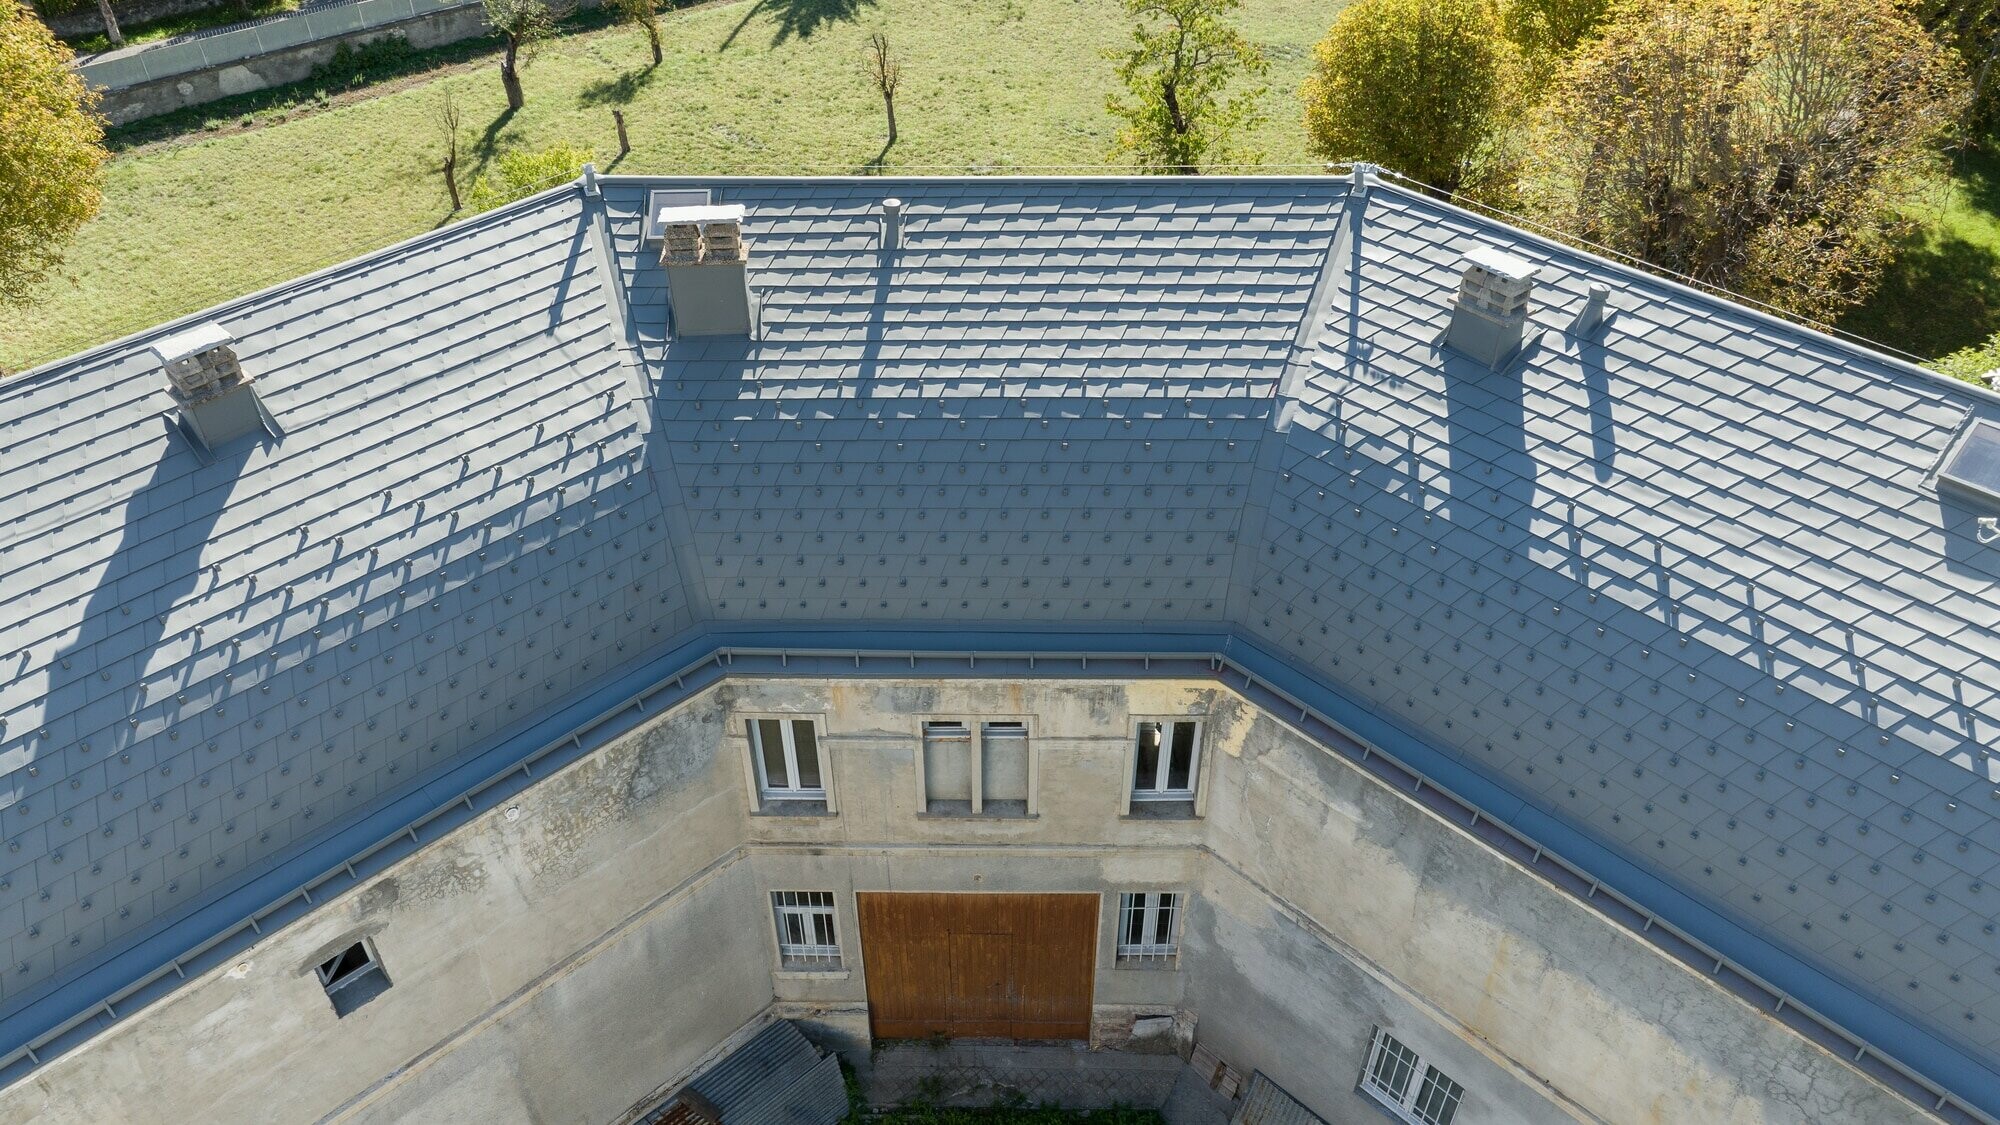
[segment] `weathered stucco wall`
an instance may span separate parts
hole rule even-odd
[[[1548,1121],[1560,1114],[1614,1122],[1927,1121],[1913,1106],[1479,843],[1248,705],[1232,700],[1219,706],[1210,741],[1221,755],[1207,812],[1218,853],[1189,929],[1190,1003],[1201,1015],[1200,1037],[1226,1059],[1262,1068],[1290,1092],[1338,1118],[1369,1105],[1354,1089],[1373,1027],[1386,1027],[1467,1086],[1468,1121]]]
[[[1355,1086],[1371,1030],[1384,1025],[1466,1085],[1466,1121],[1920,1121],[1922,1115],[1857,1072],[1226,691],[1194,682],[727,681],[479,818],[0,1094],[0,1120],[75,1122],[118,1120],[611,1121],[767,1011],[808,1019],[831,1042],[866,1048],[866,962],[852,909],[856,890],[1101,892],[1097,1032],[1113,1039],[1134,1013],[1191,1012],[1199,1039],[1242,1070],[1260,1069],[1332,1120],[1373,1119]],[[1039,781],[1034,817],[1002,820],[923,816],[917,769],[925,717],[1027,718]],[[803,714],[821,719],[836,815],[775,817],[756,811],[743,719],[748,714]],[[1122,816],[1133,722],[1136,717],[1197,716],[1207,724],[1202,819]],[[830,975],[778,972],[768,894],[772,890],[834,890],[844,967]],[[1179,888],[1193,895],[1174,969],[1119,969],[1112,954],[1117,891]],[[347,1018],[336,1020],[310,971],[317,960],[362,934],[373,938],[395,986]]]

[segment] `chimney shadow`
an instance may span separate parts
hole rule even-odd
[[[166,621],[174,608],[233,581],[214,561],[213,535],[252,451],[277,439],[263,434],[231,441],[206,465],[167,415],[154,418],[164,437],[151,473],[125,500],[117,541],[103,557],[102,567],[67,639],[49,656],[41,726],[47,733],[36,745],[34,756],[45,788],[65,778],[95,778],[99,790],[114,788],[163,764],[133,752],[152,745],[142,727],[128,721],[166,693],[148,698],[146,680],[174,663],[185,666],[204,646],[201,626],[169,634]],[[197,617],[210,620],[241,613],[257,595],[255,574],[245,584],[242,606],[205,605]],[[88,543],[58,553],[58,567],[89,569],[99,559]],[[115,772],[92,771],[92,766],[117,760],[122,753],[134,756]],[[96,792],[63,795],[85,808],[95,802]],[[184,691],[196,686],[183,680],[167,690]]]
[[[1577,358],[1582,370],[1592,442],[1594,478],[1600,482],[1609,481],[1613,477],[1618,450],[1612,397],[1606,363],[1607,351],[1601,339],[1609,327],[1601,325],[1576,337]]]

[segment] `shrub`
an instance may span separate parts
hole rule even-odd
[[[486,211],[528,196],[580,175],[583,164],[595,158],[591,150],[564,143],[536,151],[516,151],[504,153],[495,160],[491,170],[481,175],[473,185],[468,202],[468,209],[474,213]]]

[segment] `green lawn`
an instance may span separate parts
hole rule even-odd
[[[51,284],[38,302],[0,317],[0,371],[33,365],[373,249],[449,221],[447,199],[435,170],[441,147],[434,111],[447,87],[461,104],[469,147],[465,183],[499,150],[569,141],[595,148],[601,166],[620,172],[839,173],[864,170],[880,156],[887,171],[1002,171],[1103,165],[1115,127],[1103,104],[1115,81],[1105,50],[1123,48],[1130,36],[1118,0],[743,0],[688,9],[667,17],[667,61],[653,70],[638,32],[618,28],[579,32],[547,47],[525,72],[528,107],[507,116],[490,43],[455,44],[416,59],[365,60],[349,67],[386,84],[342,104],[349,76],[236,99],[116,131],[102,211],[71,246],[67,278]],[[2000,331],[2000,158],[1986,152],[1962,159],[1949,189],[1915,207],[1926,229],[1908,245],[1875,298],[1842,321],[1842,328],[1924,357],[1939,357]],[[1252,139],[1272,166],[1307,162],[1295,95],[1315,42],[1347,0],[1245,0],[1239,22],[1271,57],[1264,121]],[[905,63],[897,146],[884,154],[881,104],[863,71],[864,40],[881,28]],[[624,108],[635,150],[618,162],[611,109]],[[317,85],[336,95],[331,105],[313,96]],[[406,72],[439,66],[436,76]]]
[[[1957,161],[1953,180],[1938,196],[1915,204],[1910,214],[1924,223],[1923,231],[1904,245],[1874,299],[1843,317],[1841,328],[1929,359],[1979,344],[2000,331],[2000,151],[2000,140],[1990,140],[1986,149],[1966,153]]]
[[[415,234],[448,220],[434,112],[444,86],[453,89],[464,112],[473,172],[501,148],[569,140],[596,148],[603,168],[617,152],[611,108],[624,107],[634,150],[611,171],[652,173],[853,172],[884,156],[887,170],[1010,170],[1105,163],[1115,125],[1103,107],[1115,77],[1103,51],[1127,43],[1126,24],[1117,0],[749,0],[683,11],[667,18],[667,61],[654,71],[637,31],[610,28],[551,43],[524,73],[528,106],[509,118],[491,58],[476,69],[247,131],[203,134],[122,154],[108,166],[103,209],[71,245],[68,274],[37,302],[0,318],[0,368],[27,367]],[[1271,162],[1306,161],[1295,93],[1317,41],[1345,0],[1245,0],[1240,24],[1271,56],[1265,121],[1254,138]],[[864,42],[876,28],[887,32],[904,65],[896,148],[883,155],[882,106],[863,70]]]

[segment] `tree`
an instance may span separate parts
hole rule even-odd
[[[2000,62],[2000,0],[1921,0],[1917,7],[1918,14],[1925,27],[1959,54],[1971,74],[1972,89],[1969,107],[1968,133],[1975,143],[1985,137],[2000,119],[2000,84],[1996,84],[1996,62]]]
[[[876,32],[870,35],[867,62],[869,74],[884,102],[887,119],[887,146],[893,146],[897,138],[894,98],[900,83],[901,72],[900,63],[892,58],[888,39],[884,33]]]
[[[1904,223],[1892,206],[1909,188],[1942,170],[1941,139],[1965,103],[1957,64],[1897,0],[1655,0],[1616,9],[1609,25],[1568,62],[1533,132],[1522,193],[1531,211],[1551,226],[1700,281],[1811,317],[1828,318],[1871,294]]]
[[[1547,77],[1554,66],[1597,31],[1608,15],[1612,0],[1506,0],[1500,9],[1501,27],[1505,37],[1517,47],[1537,78]]]
[[[97,0],[97,6],[106,31],[107,38],[114,47],[122,46],[125,41],[115,16],[110,0]]]
[[[1315,67],[1301,89],[1309,148],[1328,162],[1370,161],[1449,192],[1490,182],[1501,174],[1500,145],[1515,119],[1510,47],[1502,37],[1496,13],[1488,0],[1360,0],[1338,15],[1325,39],[1315,47]]]
[[[500,73],[510,112],[519,110],[526,102],[518,70],[531,61],[541,43],[554,35],[560,20],[568,14],[572,6],[569,0],[482,0],[488,21],[503,37],[505,44]]]
[[[19,0],[0,0],[0,305],[24,303],[61,263],[65,244],[99,209],[101,169],[106,159],[102,122],[95,114],[96,97],[68,67],[74,55]]]
[[[445,151],[441,162],[440,171],[449,195],[453,215],[464,209],[456,176],[459,154],[461,115],[451,88],[447,85],[443,89],[442,99],[438,108],[437,121],[445,142]]]
[[[1135,18],[1134,47],[1122,55],[1112,54],[1127,94],[1108,97],[1107,109],[1125,123],[1117,138],[1114,155],[1131,154],[1149,171],[1195,174],[1204,163],[1254,163],[1256,154],[1231,147],[1233,136],[1259,121],[1255,103],[1265,90],[1260,86],[1225,96],[1224,90],[1239,76],[1260,76],[1267,70],[1263,54],[1223,18],[1238,7],[1238,0],[1123,0],[1127,12]]]
[[[642,30],[650,49],[653,66],[657,67],[663,62],[662,31],[655,0],[608,0],[616,22],[620,24],[636,25]]]

